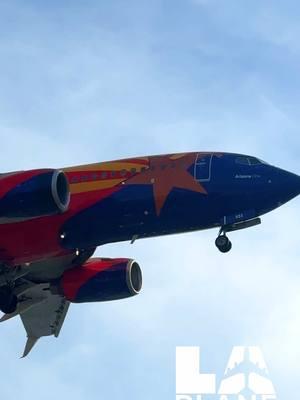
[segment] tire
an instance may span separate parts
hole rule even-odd
[[[18,299],[17,296],[14,295],[13,294],[7,303],[2,305],[1,307],[1,311],[6,314],[10,314],[15,312],[17,308],[18,303]]]
[[[232,248],[232,244],[230,240],[229,240],[227,236],[223,235],[222,235],[217,238],[215,243],[217,248],[218,248],[220,252],[225,253],[229,253]]]
[[[220,249],[220,248],[224,248],[228,247],[228,243],[230,242],[227,236],[223,235],[220,236],[219,235],[215,242],[216,246]]]
[[[17,296],[14,295],[12,291],[8,286],[5,286],[0,288],[0,309],[3,313],[8,314],[15,312],[17,308],[18,300]]]

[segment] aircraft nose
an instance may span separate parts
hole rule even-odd
[[[292,199],[300,194],[300,177],[296,174],[283,170],[276,168],[275,176],[270,181],[270,183],[274,183],[279,194],[280,200],[283,203],[288,201]]]

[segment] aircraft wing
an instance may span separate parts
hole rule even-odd
[[[58,337],[68,311],[70,303],[62,296],[53,290],[52,283],[60,279],[64,272],[69,269],[86,262],[94,253],[95,249],[90,249],[86,251],[82,251],[80,255],[73,253],[58,257],[46,259],[24,267],[26,273],[19,276],[14,292],[19,301],[17,309],[14,313],[4,315],[0,320],[2,322],[9,320],[14,317],[20,316],[27,334],[27,342],[24,350],[23,357],[27,356],[35,345],[39,338],[46,336],[53,336]]]
[[[66,316],[70,303],[60,295],[52,294],[49,289],[49,284],[37,284],[25,289],[25,293],[22,295],[24,300],[20,302],[15,313],[4,315],[0,321],[3,322],[16,316],[19,315],[22,321],[27,334],[27,341],[22,358],[26,357],[30,352],[40,337],[55,335],[53,336],[58,337]]]

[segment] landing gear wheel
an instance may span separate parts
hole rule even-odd
[[[215,242],[216,246],[219,250],[220,252],[225,253],[229,253],[232,248],[232,244],[228,237],[225,235],[220,235],[216,240]]]
[[[8,302],[4,305],[2,305],[1,310],[2,312],[6,314],[10,314],[15,312],[17,308],[18,300],[17,296],[13,295],[12,294],[10,301]]]
[[[4,313],[6,314],[10,314],[16,311],[18,303],[18,299],[16,295],[14,295],[11,289],[7,286],[8,287],[2,287],[0,290],[0,310]]]

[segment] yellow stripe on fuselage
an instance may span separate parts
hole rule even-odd
[[[67,173],[70,172],[77,172],[100,171],[98,172],[105,171],[113,171],[130,170],[136,168],[137,170],[141,168],[147,166],[143,163],[132,163],[124,161],[125,162],[108,162],[92,164],[68,168],[64,168],[63,171]]]

